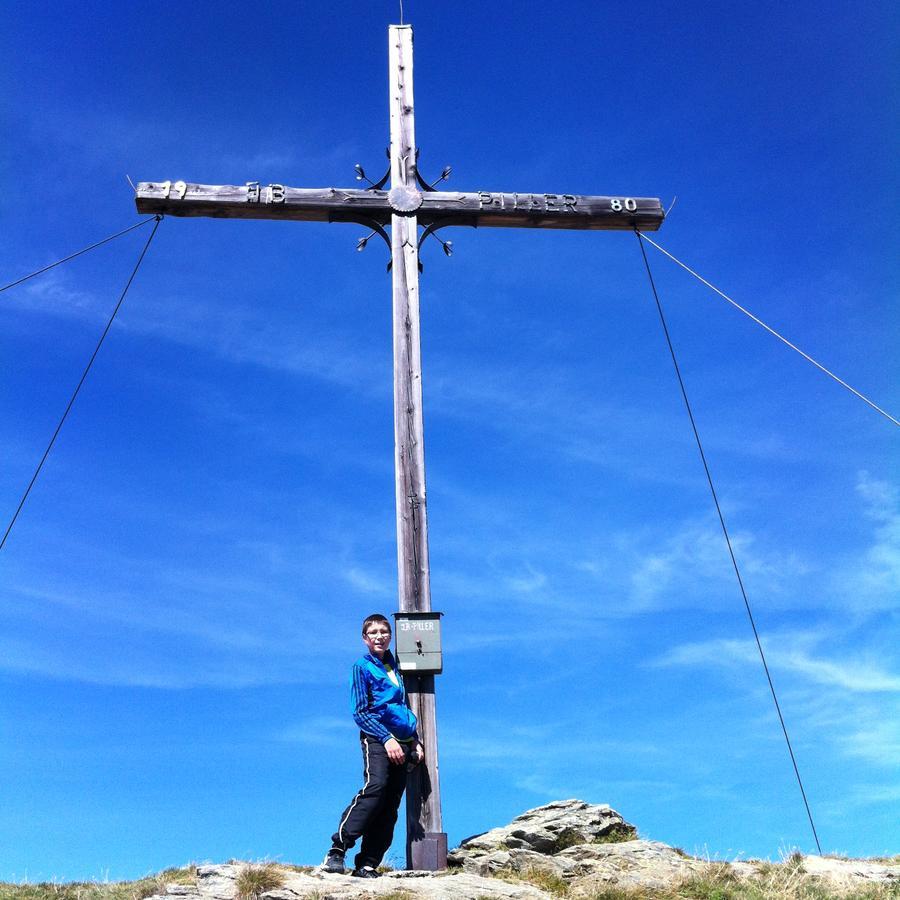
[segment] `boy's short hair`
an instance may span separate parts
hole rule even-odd
[[[362,633],[365,637],[368,628],[370,624],[377,623],[383,624],[387,626],[389,632],[392,634],[392,627],[390,621],[382,614],[375,613],[370,615],[365,618],[362,624]]]

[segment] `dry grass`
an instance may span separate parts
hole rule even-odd
[[[508,882],[527,882],[554,896],[561,897],[566,896],[569,892],[569,883],[556,873],[545,869],[535,868],[529,868],[525,870],[500,869],[492,876]]]
[[[844,889],[827,885],[805,872],[802,855],[794,853],[780,863],[753,861],[755,876],[741,879],[729,863],[709,863],[703,872],[666,888],[592,886],[584,879],[575,886],[552,871],[534,868],[522,871],[502,870],[494,876],[509,882],[528,883],[555,897],[571,900],[838,900],[900,900],[900,885],[860,884]],[[152,895],[164,893],[168,884],[196,884],[196,865],[164,871],[132,882],[96,882],[13,884],[0,882],[0,900],[144,900]],[[285,871],[311,871],[314,867],[286,865],[267,863],[245,864],[237,876],[238,900],[259,900],[260,895],[283,885]],[[379,900],[413,900],[413,894],[401,888],[379,896]],[[327,894],[314,889],[305,900],[325,900]],[[870,862],[899,863],[900,856],[866,860]]]
[[[626,825],[615,825],[606,833],[595,838],[592,843],[597,844],[616,843],[625,842],[638,839],[637,831],[633,827]]]
[[[196,884],[197,866],[191,865],[184,867],[167,869],[155,875],[128,882],[45,882],[16,884],[0,882],[0,900],[142,900],[155,894],[164,893],[167,884]]]
[[[308,874],[317,870],[318,866],[307,865],[303,865],[288,863],[278,863],[281,869],[302,874]]]
[[[599,886],[593,888],[583,880],[576,887],[558,875],[547,870],[533,869],[523,871],[503,870],[494,876],[510,882],[527,882],[556,897],[568,897],[579,900],[838,900],[900,900],[900,884],[886,885],[875,884],[859,885],[844,889],[827,885],[805,872],[801,856],[795,853],[781,864],[755,863],[757,873],[755,878],[740,878],[728,863],[710,863],[704,872],[664,888]]]
[[[802,857],[793,856],[781,864],[759,867],[757,878],[739,879],[728,864],[710,865],[706,873],[684,881],[664,897],[692,900],[830,900],[834,898],[845,898],[855,900],[886,900],[890,898],[900,898],[900,885],[887,886],[875,884],[865,885],[857,884],[851,888],[843,889],[826,883],[808,874],[802,866]]]
[[[238,900],[257,900],[264,893],[282,886],[285,879],[283,870],[274,863],[260,863],[256,864],[249,864],[242,868],[236,879],[237,896]]]

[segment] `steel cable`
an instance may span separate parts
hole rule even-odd
[[[822,851],[803,783],[766,659],[753,614],[722,511],[682,376],[661,304],[644,247],[641,233],[635,230],[652,291],[683,399],[690,421],[708,483],[749,620],[787,746],[795,775],[797,780],[817,848],[820,855]]]
[[[646,241],[702,283],[724,299],[737,309],[800,355],[817,368],[871,407],[894,424],[900,426],[900,421],[850,385],[778,332],[741,305],[642,232],[635,231],[641,241]]]
[[[149,217],[121,231],[95,243],[51,264],[44,267],[1,287],[0,292],[5,291],[59,265],[75,258],[89,251],[105,244],[144,225],[158,217]]]
[[[153,229],[144,246],[110,317],[89,360],[39,463],[12,517],[0,543],[0,551],[4,547],[8,537],[29,495],[83,384],[93,364],[132,283],[156,233],[162,219],[162,215],[156,215]]]

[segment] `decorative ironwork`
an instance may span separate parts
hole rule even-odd
[[[373,182],[366,174],[361,164],[357,163],[354,167],[357,181],[367,181],[371,187],[366,189],[376,191],[381,190],[390,178],[391,172],[390,165],[382,178],[377,182]],[[390,151],[388,147],[386,154],[390,160]]]
[[[478,221],[476,217],[468,216],[458,216],[444,219],[438,222],[434,222],[425,227],[418,241],[418,247],[420,250],[424,242],[429,236],[433,236],[444,248],[445,254],[449,257],[452,253],[452,242],[448,241],[443,241],[434,233],[439,229],[450,226],[465,226],[478,227]]]

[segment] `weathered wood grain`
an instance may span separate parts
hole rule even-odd
[[[171,215],[258,219],[281,219],[330,222],[355,221],[389,224],[394,216],[413,218],[425,226],[444,223],[467,224],[483,227],[524,227],[587,230],[658,230],[665,216],[659,199],[638,197],[496,192],[421,192],[416,189],[414,154],[398,154],[397,170],[405,158],[408,169],[405,184],[400,185],[392,171],[392,188],[402,187],[405,193],[394,196],[395,201],[405,200],[406,205],[419,204],[415,210],[407,211],[392,206],[390,192],[347,188],[298,188],[280,185],[211,185],[181,182],[185,191],[173,189],[173,182],[140,182],[136,193],[137,212]],[[405,149],[409,150],[408,134],[404,142]]]
[[[399,610],[404,611],[430,611],[431,605],[425,473],[418,267],[417,218],[407,208],[418,206],[415,172],[415,142],[412,45],[412,29],[408,26],[389,27],[389,70],[391,185],[389,196],[392,248],[395,472]],[[425,748],[426,762],[409,775],[407,790],[407,867],[423,868],[422,852],[428,833],[443,832],[439,785],[437,731],[434,699],[434,676],[407,675],[408,700],[419,722],[419,734]],[[397,206],[407,211],[398,215]]]

